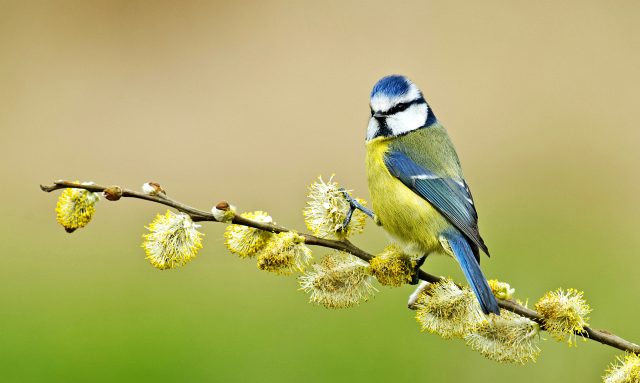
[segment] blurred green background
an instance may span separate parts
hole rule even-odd
[[[175,381],[276,382],[305,381],[596,382],[618,351],[593,342],[578,342],[578,348],[546,339],[538,362],[524,367],[497,364],[466,348],[463,343],[420,333],[405,301],[412,288],[382,289],[372,301],[350,310],[329,310],[309,305],[294,279],[259,272],[251,261],[241,261],[223,248],[223,225],[205,224],[205,246],[196,260],[182,269],[159,272],[146,262],[140,244],[144,227],[162,207],[140,201],[100,202],[93,223],[69,236],[54,220],[56,195],[42,193],[37,186],[63,177],[136,188],[148,180],[159,181],[173,197],[205,209],[225,198],[243,210],[266,209],[280,223],[302,230],[306,187],[318,175],[330,176],[368,199],[363,161],[369,90],[381,75],[404,73],[418,84],[454,140],[478,206],[481,230],[494,256],[482,260],[486,275],[511,282],[520,298],[535,302],[544,292],[559,287],[581,288],[594,309],[590,322],[638,343],[640,235],[638,122],[640,78],[640,5],[639,1],[452,1],[368,2],[44,1],[0,1],[0,170],[2,174],[0,298],[0,382],[58,382]],[[381,229],[371,226],[353,241],[374,253],[386,244]],[[463,278],[450,259],[430,259],[425,267],[432,273]]]

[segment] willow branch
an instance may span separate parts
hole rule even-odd
[[[219,222],[212,213],[194,208],[173,199],[164,194],[150,195],[128,189],[120,188],[122,197],[141,199],[168,206],[189,215],[193,221],[204,221]],[[584,327],[584,330],[575,334],[585,338],[590,339],[611,347],[640,355],[640,346],[624,339],[606,330]],[[317,237],[309,234],[298,233],[305,238],[305,244],[340,250],[349,253],[367,262],[371,260],[374,256],[356,246],[347,240],[334,240]],[[519,304],[514,301],[497,299],[500,307],[537,322],[544,330],[544,323],[541,315],[535,311]],[[92,192],[101,193],[114,186],[107,187],[95,184],[83,184],[60,180],[49,186],[40,185],[41,189],[46,192],[69,188],[85,189]],[[251,220],[235,214],[231,220],[232,223],[275,233],[292,231],[290,229],[271,223],[259,222]],[[419,270],[418,279],[432,283],[439,282],[442,278]]]

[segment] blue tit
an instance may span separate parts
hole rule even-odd
[[[385,231],[410,254],[425,256],[433,254],[442,254],[453,256],[457,261],[476,296],[484,313],[500,314],[498,304],[479,266],[480,249],[489,256],[487,247],[480,235],[477,223],[478,218],[471,192],[464,178],[458,157],[445,129],[436,118],[417,86],[404,76],[393,75],[382,78],[373,88],[370,100],[371,116],[368,126],[366,142],[366,163],[369,188],[373,210]]]

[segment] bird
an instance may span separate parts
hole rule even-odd
[[[404,75],[389,75],[379,80],[372,89],[370,100],[371,117],[368,124],[366,142],[366,163],[368,184],[372,206],[377,222],[406,253],[420,256],[425,257],[435,254],[442,254],[454,257],[459,264],[484,313],[499,315],[499,306],[479,266],[481,250],[489,257],[489,251],[478,231],[478,217],[471,192],[463,175],[459,159],[445,128],[438,120],[417,86]]]

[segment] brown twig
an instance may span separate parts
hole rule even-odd
[[[212,213],[197,209],[172,199],[164,194],[150,195],[127,189],[122,188],[122,197],[137,198],[165,205],[187,214],[195,221],[207,221],[218,222]],[[624,339],[606,330],[599,330],[585,327],[583,332],[575,332],[578,335],[627,352],[640,354],[640,346]],[[301,233],[300,235],[304,236],[306,244],[324,247],[347,252],[367,262],[372,259],[373,255],[357,247],[347,240],[332,240]],[[499,307],[538,322],[544,330],[543,317],[535,311],[510,300],[498,300]],[[83,184],[60,180],[49,186],[39,185],[44,192],[50,192],[61,189],[70,188],[77,188],[99,193],[105,191],[108,187],[92,184]],[[271,223],[257,222],[235,214],[231,221],[232,223],[276,233],[290,231],[290,229]],[[441,278],[419,270],[419,279],[432,283],[439,282]]]

